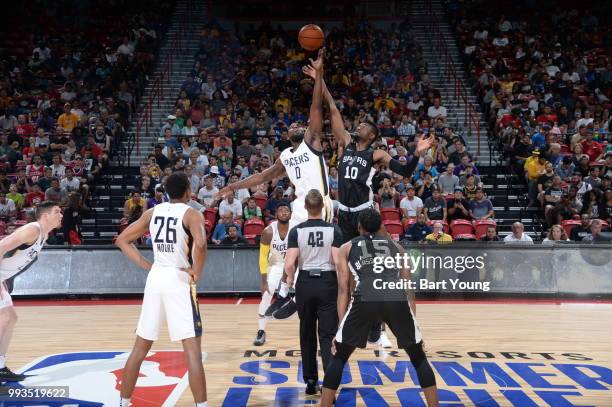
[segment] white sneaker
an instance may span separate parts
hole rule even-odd
[[[379,339],[378,344],[384,348],[392,348],[392,344],[387,336],[385,331],[382,331]]]

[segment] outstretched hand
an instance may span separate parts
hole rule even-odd
[[[313,79],[314,81],[316,73],[316,72],[315,68],[311,65],[307,65],[303,67],[302,68],[302,72],[307,76]]]
[[[309,59],[313,68],[318,71],[322,70],[323,68],[324,58],[325,48],[323,47],[318,51],[318,56],[316,60]]]
[[[418,142],[416,148],[416,155],[420,155],[430,149],[434,138],[435,136],[431,135],[433,136],[422,137]]]

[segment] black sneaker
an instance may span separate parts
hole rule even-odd
[[[264,330],[258,330],[256,338],[254,342],[252,343],[256,346],[261,346],[265,344],[266,338],[266,334]]]
[[[292,316],[297,310],[297,306],[294,300],[290,298],[290,300],[286,302],[284,306],[283,306],[272,314],[273,319],[281,320],[286,319]]]
[[[382,323],[378,322],[376,322],[372,327],[369,333],[367,341],[372,344],[377,344],[380,339],[382,330]]]
[[[307,395],[316,395],[320,393],[321,389],[319,385],[317,384],[317,380],[309,379],[306,386],[305,393]]]
[[[0,382],[16,382],[25,380],[27,376],[21,374],[17,374],[11,371],[8,367],[4,367],[3,369],[0,369]]]
[[[289,301],[290,301],[290,296],[288,295],[285,297],[277,296],[276,301],[269,306],[264,315],[267,317],[271,317],[273,313],[282,307]]]

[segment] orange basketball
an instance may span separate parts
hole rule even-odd
[[[299,32],[298,39],[299,43],[305,50],[312,51],[318,50],[323,45],[324,41],[324,34],[321,28],[314,24],[309,24],[302,27]]]

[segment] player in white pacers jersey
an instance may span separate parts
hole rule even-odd
[[[202,325],[197,301],[196,284],[202,273],[207,251],[203,217],[201,213],[193,209],[186,204],[191,198],[190,180],[184,172],[176,172],[168,177],[165,183],[165,189],[170,198],[170,202],[160,204],[146,211],[137,221],[133,223],[118,237],[116,244],[132,262],[149,271],[144,292],[144,297],[141,312],[136,331],[136,341],[124,368],[121,386],[121,407],[128,407],[139,373],[140,367],[154,341],[158,339],[161,324],[166,320],[171,341],[181,340],[188,364],[189,382],[197,406],[207,406],[206,384],[202,361],[201,345]],[[132,243],[148,231],[151,235],[154,257],[153,263],[141,255]]]
[[[6,365],[6,356],[17,317],[6,281],[13,278],[27,270],[31,264],[35,262],[46,241],[49,232],[61,225],[62,217],[61,209],[57,203],[46,201],[37,206],[35,216],[37,220],[18,229],[13,233],[0,241],[0,382],[19,381],[24,380],[26,376],[13,373]],[[7,394],[7,388],[0,386],[0,394]]]
[[[277,220],[269,224],[263,231],[260,241],[260,247],[259,266],[261,277],[261,286],[262,298],[259,305],[258,314],[258,330],[256,338],[254,342],[254,346],[262,346],[266,340],[266,335],[265,331],[267,320],[265,313],[271,303],[273,296],[281,281],[284,270],[284,260],[287,249],[289,230],[296,225],[291,219],[291,207],[285,202],[281,202],[276,209],[276,216]]]

